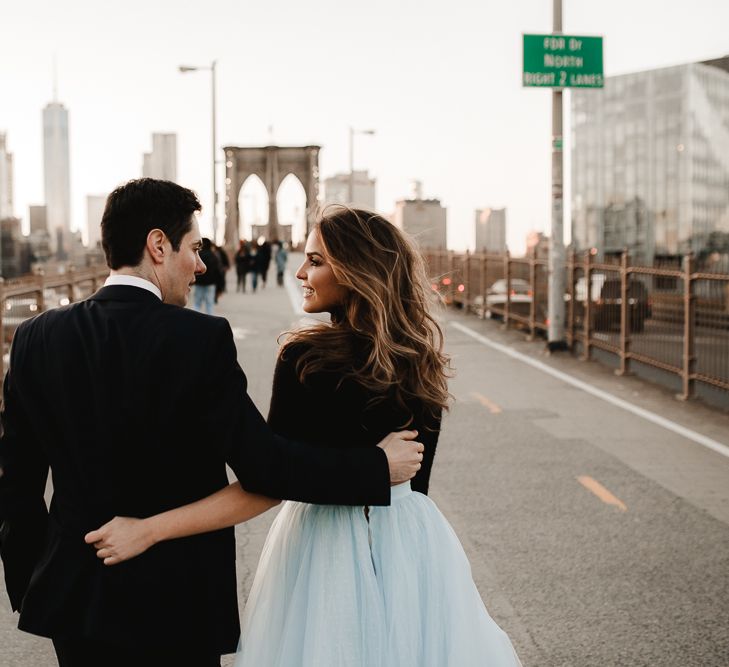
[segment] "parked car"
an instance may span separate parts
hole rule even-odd
[[[529,317],[533,295],[532,288],[528,281],[516,278],[512,278],[509,285],[506,279],[500,279],[494,282],[487,291],[484,315],[488,318],[501,318],[507,302],[507,289],[508,287],[509,305],[510,312],[525,317]]]
[[[592,325],[594,330],[605,331],[620,327],[620,314],[622,303],[622,286],[620,277],[609,277],[604,274],[594,273],[591,278],[591,299]],[[645,320],[651,318],[651,306],[648,291],[643,282],[632,277],[628,284],[628,296],[630,331],[637,333],[644,331]],[[575,316],[578,322],[583,321],[585,304],[587,293],[585,277],[580,277],[575,285]]]

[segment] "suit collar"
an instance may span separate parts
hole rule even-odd
[[[161,304],[160,299],[153,293],[143,288],[127,285],[109,285],[101,288],[88,299],[95,301],[121,301],[145,303],[154,304],[154,303]]]
[[[115,273],[108,276],[103,286],[124,285],[138,287],[145,289],[153,293],[162,301],[162,295],[159,286],[147,279],[137,275],[132,275]]]

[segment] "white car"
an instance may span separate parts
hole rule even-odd
[[[510,282],[508,296],[510,312],[529,317],[533,296],[532,288],[528,281],[513,277]],[[501,318],[507,301],[507,279],[500,279],[493,283],[487,292],[486,299],[485,316],[491,318]]]

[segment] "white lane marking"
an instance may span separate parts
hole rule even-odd
[[[461,323],[450,321],[449,325],[483,344],[511,357],[529,365],[611,404],[632,413],[666,429],[729,458],[729,446],[719,442],[650,411],[634,405],[605,391],[597,388],[539,361],[521,353],[507,346],[493,341]]]
[[[296,315],[305,315],[301,305],[303,296],[302,295],[302,291],[296,279],[287,271],[284,274],[284,284],[292,306],[293,310]]]

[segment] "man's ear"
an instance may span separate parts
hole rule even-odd
[[[157,264],[160,264],[164,262],[165,256],[170,251],[167,247],[167,236],[161,229],[153,229],[148,234],[146,242],[146,248],[153,262]]]

